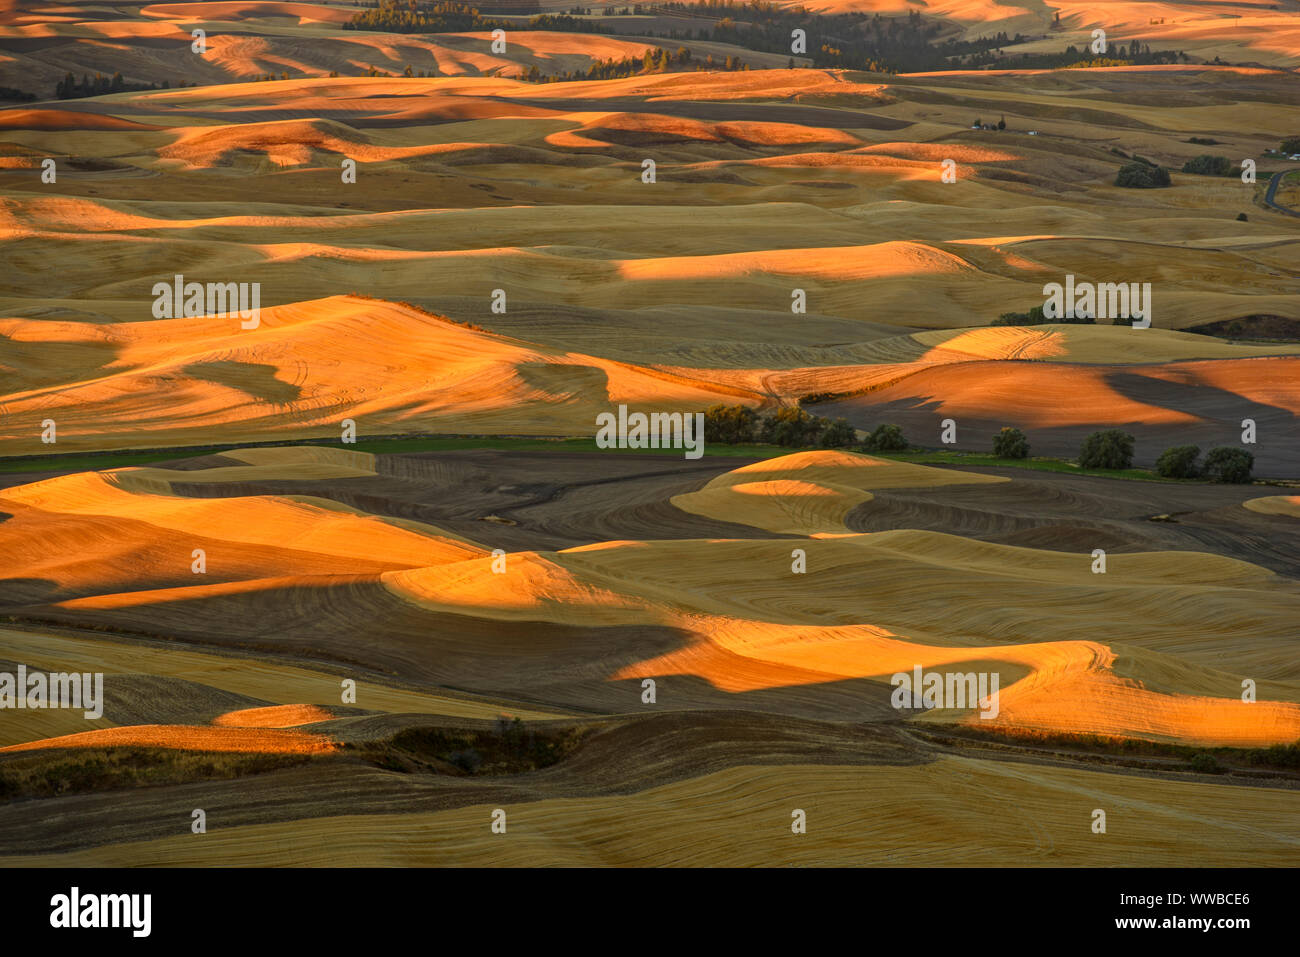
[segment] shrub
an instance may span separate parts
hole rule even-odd
[[[1203,470],[1205,476],[1214,482],[1241,484],[1250,482],[1254,459],[1253,453],[1234,447],[1218,447],[1207,453]]]
[[[1300,768],[1300,744],[1276,744],[1266,748],[1253,749],[1248,752],[1248,759],[1251,764],[1277,767]]]
[[[825,448],[843,448],[852,445],[856,442],[856,431],[844,418],[838,418],[832,422],[821,431],[820,440],[820,445]]]
[[[1149,188],[1166,187],[1171,185],[1171,181],[1168,171],[1160,167],[1141,162],[1134,162],[1122,167],[1117,174],[1115,185],[1120,187],[1135,188]]]
[[[1190,760],[1190,765],[1193,770],[1200,773],[1222,773],[1222,768],[1214,755],[1207,751],[1200,751],[1192,756]]]
[[[1156,463],[1156,471],[1161,477],[1183,479],[1196,477],[1199,473],[1199,467],[1197,461],[1200,451],[1199,447],[1194,445],[1184,445],[1169,448],[1161,454]]]
[[[1130,434],[1117,429],[1111,429],[1092,433],[1084,441],[1081,447],[1079,458],[1079,466],[1086,468],[1109,469],[1126,469],[1131,467],[1133,453],[1134,437]]]
[[[758,422],[758,414],[752,409],[742,405],[727,406],[719,404],[705,410],[704,429],[706,442],[729,444],[742,444],[754,441],[755,428]]]
[[[891,424],[882,424],[875,429],[864,442],[864,448],[869,451],[901,451],[907,449],[908,443],[903,434],[901,427]]]
[[[1243,222],[1248,221],[1247,213],[1242,212],[1237,215],[1236,220]]]
[[[1202,154],[1184,164],[1182,172],[1191,174],[1217,176],[1228,176],[1233,168],[1231,162],[1227,157]]]
[[[1011,427],[1003,427],[993,438],[993,454],[999,458],[1018,459],[1023,459],[1028,457],[1030,447],[1026,437],[1021,430]]]

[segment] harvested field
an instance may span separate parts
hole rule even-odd
[[[1300,860],[1295,750],[1300,741],[1300,495],[1300,274],[1285,139],[1300,132],[1300,25],[1295,3],[1010,6],[847,0],[761,11],[779,43],[750,29],[746,7],[722,33],[701,11],[540,8],[558,23],[511,11],[504,46],[484,17],[446,8],[426,33],[391,10],[289,0],[68,5],[8,0],[0,8],[0,594],[0,859],[6,866],[1157,866],[1289,866]],[[1115,428],[1134,437],[1111,461],[1080,461],[1090,435]],[[1093,291],[1068,314],[1041,314],[1054,284]],[[1125,165],[1165,168],[1168,187],[1118,186]],[[1100,26],[1115,48],[1095,64],[1071,58]],[[807,18],[811,53],[785,53],[790,17]],[[1023,432],[1026,458],[991,455],[1002,428]],[[206,808],[209,832],[189,841],[190,809]],[[1197,445],[1183,476],[1165,451]],[[509,813],[508,838],[488,828],[496,808]],[[1098,807],[1112,824],[1102,840],[1088,826]]]

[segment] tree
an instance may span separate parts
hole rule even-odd
[[[1050,323],[1075,324],[1095,324],[1096,318],[1088,315],[1062,316],[1048,319],[1042,306],[1034,306],[1024,313],[1008,312],[1002,314],[989,324],[993,326],[1015,326],[1034,325]],[[1132,321],[1125,318],[1124,323]]]
[[[882,424],[875,429],[864,442],[864,448],[868,451],[902,451],[908,447],[908,443],[903,434],[901,427],[893,424]]]
[[[1215,176],[1227,176],[1232,174],[1232,164],[1228,157],[1203,154],[1186,162],[1182,168],[1182,172],[1191,174]]]
[[[1110,429],[1092,433],[1084,441],[1081,447],[1079,458],[1079,465],[1084,468],[1109,469],[1126,469],[1131,467],[1133,453],[1134,437],[1130,434],[1118,429]]]
[[[753,409],[742,405],[727,406],[719,404],[705,410],[704,429],[705,441],[726,444],[742,444],[754,441],[758,415]]]
[[[1300,136],[1292,136],[1282,141],[1280,147],[1282,152],[1287,154],[1300,153]]]
[[[1203,472],[1212,482],[1242,484],[1250,482],[1254,459],[1253,454],[1242,449],[1233,447],[1217,447],[1209,452],[1206,457]]]
[[[804,409],[797,407],[785,407],[763,420],[761,427],[761,437],[764,442],[789,447],[807,446],[815,444],[819,434],[828,421],[811,415]]]
[[[1000,130],[1005,130],[1006,127],[1005,118],[1003,115],[1000,119],[996,127]]]
[[[973,127],[982,127],[982,121],[978,116],[974,122]]]
[[[1118,172],[1115,185],[1120,187],[1135,188],[1149,188],[1166,187],[1171,185],[1171,179],[1166,169],[1141,161],[1136,161],[1122,167]]]
[[[820,438],[820,445],[825,448],[845,448],[855,443],[857,438],[855,429],[844,418],[837,418],[822,430]]]
[[[1199,447],[1194,445],[1185,445],[1169,448],[1161,454],[1156,463],[1156,471],[1160,476],[1168,478],[1195,478],[1199,473],[1199,467],[1197,461],[1200,451]]]
[[[1025,435],[1021,430],[1011,427],[1004,427],[993,437],[993,453],[997,458],[1020,459],[1027,458],[1030,446]]]
[[[794,69],[795,63],[793,57],[789,57],[787,69]]]
[[[413,67],[409,64],[407,64],[404,71],[404,77],[410,78],[414,76]]]

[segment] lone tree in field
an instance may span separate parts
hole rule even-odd
[[[1020,459],[1027,458],[1030,446],[1025,435],[1021,430],[1011,427],[1004,427],[993,437],[993,453],[997,458]]]
[[[908,443],[903,434],[901,427],[893,424],[882,424],[873,431],[865,441],[863,446],[866,451],[903,451],[908,447]]]
[[[1186,445],[1169,448],[1161,454],[1156,464],[1156,471],[1161,477],[1185,479],[1198,477],[1200,471],[1197,461],[1200,451],[1199,447],[1194,445]]]
[[[1241,484],[1250,482],[1254,459],[1253,454],[1243,449],[1232,447],[1218,447],[1207,453],[1203,474],[1213,482]]]
[[[1134,436],[1119,429],[1111,429],[1092,433],[1084,441],[1081,447],[1079,458],[1079,465],[1084,468],[1105,469],[1126,469],[1131,467],[1134,448]]]

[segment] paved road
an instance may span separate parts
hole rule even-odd
[[[1271,208],[1282,212],[1289,215],[1300,217],[1300,212],[1278,204],[1274,200],[1274,196],[1283,176],[1293,170],[1282,170],[1272,175],[1264,201],[1265,205]]]

